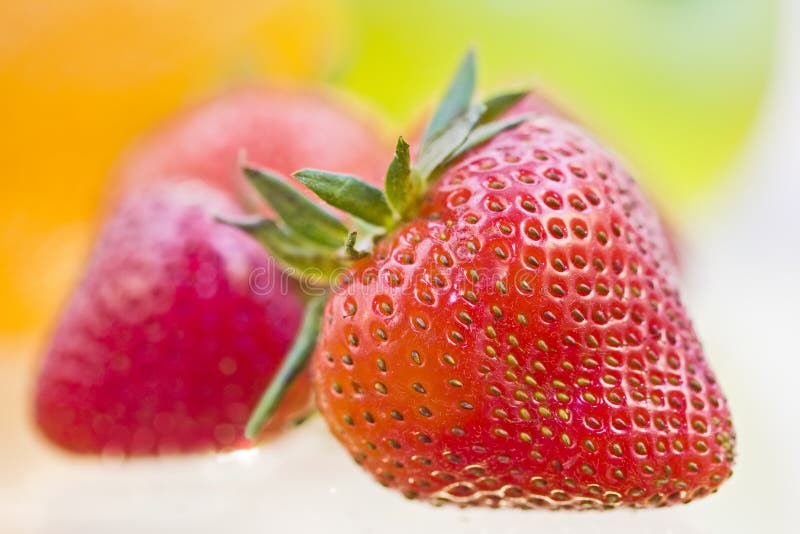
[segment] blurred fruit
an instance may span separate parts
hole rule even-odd
[[[297,91],[250,86],[230,90],[198,104],[176,116],[166,124],[162,124],[129,151],[116,171],[123,191],[154,181],[199,178],[251,203],[256,201],[253,189],[245,179],[240,168],[244,156],[250,164],[263,166],[286,175],[306,165],[318,166],[367,177],[372,183],[381,184],[387,163],[387,147],[374,120],[369,120],[335,95],[305,89]]]
[[[486,88],[510,81],[536,84],[574,106],[568,110],[588,119],[589,126],[627,155],[649,180],[645,185],[677,210],[708,195],[737,156],[761,102],[771,62],[777,15],[776,0],[750,0],[723,2],[705,0],[663,1],[617,0],[598,2],[593,0],[531,1],[444,1],[407,0],[401,9],[387,10],[387,4],[366,0],[350,0],[356,16],[350,52],[339,70],[341,83],[385,106],[397,119],[405,120],[449,72],[445,67],[469,45],[475,45],[487,65]],[[414,65],[413,76],[405,76],[407,65]]]
[[[339,53],[347,25],[338,0],[245,0],[231,3],[214,0],[77,0],[73,1],[33,0],[0,3],[0,98],[4,126],[0,136],[0,177],[4,194],[0,196],[0,331],[40,331],[74,277],[87,250],[98,203],[111,162],[132,137],[184,102],[207,92],[209,88],[253,75],[271,78],[317,79],[329,71]]]
[[[251,190],[240,169],[242,151],[251,160],[287,174],[307,162],[369,175],[377,184],[382,181],[385,147],[378,132],[344,103],[321,93],[280,91],[250,86],[227,91],[180,113],[142,139],[116,168],[117,188],[105,230],[97,244],[88,271],[60,320],[37,390],[37,419],[53,442],[73,451],[87,453],[114,452],[135,455],[247,446],[242,434],[243,424],[285,354],[299,324],[302,298],[293,284],[287,285],[274,261],[247,238],[210,220],[210,215],[236,215],[229,198],[244,198]],[[311,395],[307,375],[303,375],[266,429],[279,430],[292,417],[302,415]],[[248,284],[256,269],[265,269],[254,282],[272,283],[268,293],[258,293]]]
[[[225,196],[198,183],[186,182],[178,184],[158,184],[130,195],[103,229],[85,275],[61,317],[36,386],[36,418],[41,429],[55,443],[74,452],[136,455],[226,449],[248,445],[243,438],[244,423],[294,338],[303,310],[298,286],[286,283],[277,267],[255,241],[238,231],[213,220],[214,215],[237,216],[238,210]],[[277,431],[305,413],[311,403],[307,375],[302,375],[267,426]]]

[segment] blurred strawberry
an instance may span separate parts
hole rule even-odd
[[[107,223],[97,243],[84,278],[62,315],[38,380],[35,401],[37,422],[44,433],[55,443],[74,452],[134,455],[230,448],[246,445],[241,432],[251,409],[277,369],[298,327],[303,304],[293,285],[279,286],[281,274],[254,240],[212,219],[214,214],[235,215],[239,210],[221,194],[196,183],[154,185],[129,197]],[[308,383],[304,374],[268,424],[268,431],[280,429],[304,413],[309,404]]]
[[[305,165],[314,165],[363,176],[374,183],[381,183],[387,162],[385,155],[387,146],[373,127],[342,103],[323,93],[296,93],[250,86],[237,88],[213,98],[186,111],[159,128],[130,151],[118,171],[123,181],[123,190],[166,178],[173,179],[198,178],[232,193],[236,197],[255,202],[254,194],[239,170],[243,153],[249,162],[287,174]]]
[[[63,315],[39,379],[36,397],[37,421],[53,442],[73,451],[87,453],[109,452],[133,455],[248,446],[242,435],[244,422],[283,359],[301,321],[302,301],[293,284],[285,283],[274,261],[247,237],[212,220],[212,215],[235,216],[238,210],[232,197],[243,197],[247,191],[239,167],[242,151],[253,161],[285,173],[307,161],[380,180],[383,149],[379,135],[344,106],[321,94],[293,94],[249,87],[232,90],[184,112],[140,142],[117,170],[120,183],[110,219],[96,247],[88,271]],[[304,414],[311,397],[307,374],[303,374],[269,422],[267,433]]]

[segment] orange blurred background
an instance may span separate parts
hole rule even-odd
[[[267,72],[272,79],[314,80],[331,65],[346,25],[339,5],[315,0],[241,0],[234,3],[211,0],[93,0],[0,2],[0,92],[3,126],[0,136],[0,289],[0,332],[43,333],[85,258],[109,170],[120,152],[136,136],[180,106],[219,87]]]

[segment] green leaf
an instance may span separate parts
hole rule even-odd
[[[396,146],[395,156],[390,164],[386,175],[385,182],[386,196],[389,204],[397,215],[404,220],[410,218],[409,208],[413,206],[415,193],[415,185],[411,175],[410,152],[408,143],[400,136]]]
[[[289,388],[293,382],[306,366],[314,348],[320,330],[326,299],[322,298],[316,298],[309,301],[306,306],[304,319],[292,345],[277,372],[248,420],[245,431],[245,438],[254,439],[259,433],[268,419],[272,416]]]
[[[313,169],[304,169],[292,174],[296,179],[305,185],[327,203],[371,224],[386,227],[393,225],[392,212],[382,191],[354,176]]]
[[[433,176],[433,171],[448,159],[450,155],[463,143],[480,119],[486,107],[482,104],[473,105],[464,113],[457,117],[427,145],[423,149],[418,158],[416,168],[420,175],[429,179]]]
[[[238,228],[248,233],[262,244],[282,266],[294,270],[289,274],[300,279],[315,277],[329,278],[344,266],[336,259],[332,250],[326,246],[322,248],[316,243],[311,244],[303,238],[280,226],[274,220],[261,218],[244,220],[234,220],[217,216],[217,220]]]
[[[498,118],[531,92],[528,90],[517,91],[498,94],[484,101],[486,109],[479,122],[481,125],[486,124]]]
[[[268,171],[249,167],[245,167],[243,172],[260,194],[281,218],[288,227],[292,229],[295,233],[315,242],[334,247],[339,247],[348,234],[348,230],[335,216],[313,203],[278,175],[273,174]]]
[[[521,115],[519,116],[488,123],[477,127],[472,131],[464,141],[454,152],[450,154],[445,163],[448,163],[456,159],[471,149],[489,140],[498,134],[504,131],[515,127],[529,119],[529,115]]]
[[[220,222],[237,228],[244,231],[263,243],[263,238],[265,233],[271,233],[280,232],[275,236],[279,235],[282,240],[281,247],[287,249],[291,248],[300,251],[315,251],[330,254],[339,247],[308,240],[304,237],[294,233],[288,228],[283,227],[275,221],[270,219],[255,215],[256,216],[246,216],[236,219],[225,216],[216,216],[215,219]]]
[[[426,129],[423,135],[422,142],[423,149],[442,130],[458,116],[464,114],[470,105],[475,86],[475,56],[473,50],[469,50],[463,59],[451,82],[449,87]]]

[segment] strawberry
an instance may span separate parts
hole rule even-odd
[[[380,482],[412,498],[466,505],[595,509],[658,506],[689,501],[715,491],[731,473],[735,438],[726,402],[677,293],[676,268],[659,217],[615,156],[569,120],[545,110],[529,115],[507,110],[521,95],[507,95],[470,107],[474,75],[469,55],[426,132],[415,166],[409,166],[407,145],[401,141],[388,173],[386,193],[379,195],[357,178],[306,169],[294,175],[328,202],[379,228],[360,241],[351,234],[340,257],[346,273],[334,278],[321,319],[321,330],[311,362],[317,405],[330,428],[354,459]],[[248,429],[258,429],[257,413]],[[287,219],[286,232],[298,225]]]
[[[259,273],[259,283],[280,282],[280,273],[258,244],[239,232],[213,220],[214,214],[235,214],[239,212],[225,196],[202,185],[186,183],[148,187],[129,197],[104,227],[82,281],[69,302],[56,329],[36,386],[35,409],[38,425],[50,440],[74,452],[136,455],[232,448],[247,445],[241,433],[248,415],[288,349],[300,321],[302,304],[294,286],[255,292],[250,285],[252,273]],[[309,403],[308,377],[297,381],[266,430],[279,430],[305,413]]]
[[[189,178],[202,180],[231,193],[235,197],[253,201],[252,192],[238,170],[243,151],[249,161],[282,173],[289,173],[303,165],[314,165],[363,176],[377,183],[383,174],[385,145],[374,127],[343,103],[326,94],[310,92],[295,92],[251,86],[243,86],[226,91],[194,106],[161,125],[131,148],[115,172],[122,182],[121,190],[126,191],[148,183]]]

